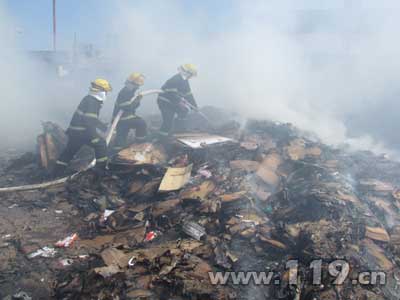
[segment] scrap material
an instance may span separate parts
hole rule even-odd
[[[232,143],[236,142],[233,139],[221,136],[208,134],[202,134],[196,133],[198,134],[193,134],[175,135],[176,140],[185,145],[193,149],[198,149],[203,148],[209,146],[227,143]]]
[[[193,165],[191,164],[185,167],[176,168],[172,167],[168,168],[166,173],[163,178],[160,185],[159,190],[161,192],[169,191],[173,191],[181,189],[189,180],[190,178]]]

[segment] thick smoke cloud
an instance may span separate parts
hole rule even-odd
[[[399,23],[397,14],[400,5],[393,1],[376,2],[359,0],[349,1],[296,1],[295,6],[284,1],[230,1],[227,10],[220,11],[222,6],[213,3],[215,11],[210,11],[200,5],[189,5],[183,1],[116,1],[107,18],[101,21],[108,29],[109,43],[104,53],[113,63],[112,70],[91,70],[91,74],[97,74],[110,79],[116,90],[121,87],[126,76],[133,71],[142,71],[147,77],[145,88],[158,88],[166,79],[174,74],[178,65],[184,62],[193,62],[199,66],[199,77],[192,81],[192,87],[200,105],[211,104],[239,112],[243,117],[267,118],[282,122],[290,122],[302,128],[316,133],[326,142],[332,144],[350,143],[355,147],[383,151],[387,148],[400,150],[396,128],[400,125],[398,119],[397,83],[400,73],[400,61],[397,57],[400,49],[396,37]],[[38,89],[28,87],[20,90],[21,74],[30,74],[30,65],[15,54],[8,52],[15,59],[7,60],[8,69],[15,67],[23,72],[6,77],[8,98],[16,102],[23,101],[28,108],[25,116],[30,130],[41,119],[48,120],[55,116],[65,125],[68,121],[69,115],[85,91],[88,78],[82,78],[72,92],[68,90],[54,91],[38,99]],[[55,102],[52,111],[36,109],[32,103],[49,103],[54,94],[76,96],[68,105],[61,101]],[[155,100],[150,99],[140,112],[157,111]],[[9,115],[2,99],[1,115]],[[104,114],[109,114],[113,103],[109,101]],[[2,136],[6,126],[2,125]]]
[[[176,65],[184,61],[197,62],[201,76],[192,82],[200,103],[227,107],[242,113],[245,117],[268,118],[283,122],[291,122],[306,130],[316,132],[326,142],[336,144],[347,142],[355,147],[384,151],[384,143],[394,148],[399,144],[397,136],[393,135],[394,128],[400,125],[393,108],[396,112],[397,82],[400,74],[399,45],[394,38],[399,27],[397,13],[399,5],[393,1],[377,4],[366,1],[337,2],[334,6],[324,5],[315,1],[296,1],[296,7],[275,2],[259,1],[236,1],[229,18],[216,31],[210,31],[209,23],[214,23],[201,11],[194,17],[186,13],[180,2],[167,2],[160,7],[159,1],[151,1],[143,6],[129,6],[124,2],[114,17],[114,25],[119,34],[118,50],[123,58],[123,67],[133,67],[145,70],[151,75],[150,83],[161,83],[165,76],[175,70]]]
[[[29,127],[38,120],[30,115],[33,110],[33,103],[35,95],[27,91],[32,89],[28,77],[23,74],[32,73],[32,69],[27,68],[28,63],[21,54],[20,56],[15,47],[16,27],[8,17],[3,7],[0,6],[0,34],[1,38],[0,49],[0,78],[1,86],[0,115],[0,137],[2,146],[6,145],[8,146],[13,144],[23,137],[23,133],[29,134]],[[26,83],[27,89],[22,88],[22,82]]]
[[[56,68],[48,65],[33,57],[31,53],[24,49],[19,44],[23,30],[1,2],[0,5],[0,88],[0,150],[15,148],[31,150],[35,147],[36,138],[41,129],[42,121],[54,120],[64,122],[66,117],[72,113],[71,96],[76,96],[77,87],[70,84],[66,85],[56,79]]]

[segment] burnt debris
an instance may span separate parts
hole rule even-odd
[[[332,148],[302,133],[291,125],[264,121],[249,121],[244,128],[219,124],[212,134],[190,134],[177,136],[168,140],[132,145],[118,153],[110,165],[111,173],[103,177],[90,170],[81,173],[62,186],[34,191],[1,194],[2,203],[11,214],[16,208],[49,215],[47,228],[59,228],[45,236],[39,227],[45,224],[32,222],[21,230],[11,231],[19,222],[1,221],[0,248],[0,296],[15,299],[50,297],[61,299],[397,299],[400,295],[399,279],[400,223],[399,163],[367,152],[351,152]],[[231,279],[225,284],[212,284],[210,272],[273,272],[271,284],[236,284]],[[59,151],[56,140],[49,132],[40,139],[40,163],[52,161],[52,151]],[[358,274],[367,271],[382,271],[386,276],[386,284],[360,283]],[[332,262],[343,262],[335,271],[347,273],[342,283],[336,285]],[[15,161],[9,169],[13,172],[20,172],[28,166]],[[56,243],[72,237],[73,241],[57,248]],[[48,125],[46,129],[60,136],[55,127]],[[297,262],[293,270],[287,262]],[[33,159],[27,156],[23,158],[32,164]],[[320,274],[315,267],[319,260]]]

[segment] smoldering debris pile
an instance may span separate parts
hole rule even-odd
[[[54,275],[53,292],[56,299],[400,299],[400,288],[397,284],[400,247],[400,193],[396,188],[400,183],[400,164],[367,152],[351,153],[329,147],[305,137],[289,124],[280,124],[264,121],[250,121],[242,131],[220,131],[213,134],[193,134],[177,136],[169,142],[134,145],[120,152],[111,165],[112,175],[99,179],[95,173],[88,171],[79,175],[57,190],[55,197],[69,202],[79,213],[75,216],[69,239],[59,241],[56,252],[52,244],[29,257],[28,263],[53,260],[61,267],[51,269]],[[225,272],[242,271],[274,272],[270,284],[235,284],[231,279],[224,284],[213,284],[210,275],[219,271]],[[380,271],[386,274],[386,284],[357,284],[360,272]],[[349,263],[333,270],[331,263],[339,260]],[[321,273],[309,264],[321,260]],[[287,264],[296,260],[298,267],[294,270]],[[347,275],[337,284],[338,273]]]

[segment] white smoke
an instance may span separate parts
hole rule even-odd
[[[143,6],[122,2],[113,18],[115,31],[119,32],[117,52],[123,57],[121,66],[125,73],[133,69],[143,70],[149,77],[148,85],[159,85],[175,72],[176,66],[183,62],[193,62],[199,64],[199,77],[192,82],[199,103],[216,105],[233,109],[248,117],[266,118],[293,123],[304,129],[314,131],[325,141],[332,144],[338,144],[346,141],[357,147],[383,151],[386,131],[376,129],[373,137],[369,136],[370,128],[355,128],[360,139],[355,136],[347,140],[349,133],[348,126],[356,126],[353,121],[354,116],[369,118],[373,108],[388,101],[387,97],[397,91],[397,79],[400,75],[399,44],[393,41],[398,27],[397,9],[399,5],[393,1],[388,1],[377,6],[365,1],[339,2],[333,6],[322,5],[315,1],[296,1],[296,7],[276,2],[256,1],[234,2],[233,16],[212,33],[207,24],[215,22],[206,18],[201,11],[196,15],[186,13],[180,2],[147,1]],[[381,110],[379,118],[385,119],[386,113]],[[400,125],[395,117],[392,127]]]
[[[15,134],[19,134],[18,138],[22,138],[24,131],[29,135],[28,130],[32,123],[31,118],[27,119],[33,108],[31,104],[31,100],[27,101],[28,97],[36,97],[28,92],[32,88],[30,85],[29,76],[25,76],[24,73],[32,73],[31,71],[25,72],[21,69],[27,67],[27,61],[18,53],[15,40],[18,33],[17,27],[13,24],[2,7],[0,5],[0,34],[1,38],[0,51],[0,66],[1,100],[0,130],[1,145],[9,145],[16,142]]]
[[[23,49],[19,43],[25,32],[6,10],[2,3],[0,5],[0,35],[1,39],[0,48],[0,139],[0,149],[8,147],[21,147],[27,149],[32,149],[35,144],[36,137],[41,130],[41,122],[50,119],[59,113],[58,111],[66,108],[64,99],[68,91],[58,90],[54,80],[56,77],[56,68],[52,68],[44,64],[33,58],[29,52]]]
[[[378,2],[358,0],[348,1],[296,1],[295,5],[290,1],[235,1],[205,5],[176,1],[149,0],[145,2],[117,1],[109,8],[109,19],[102,20],[108,31],[103,35],[113,37],[107,47],[105,54],[113,62],[112,71],[98,74],[110,79],[115,89],[113,99],[127,76],[132,71],[142,71],[147,77],[145,88],[158,88],[174,73],[179,64],[188,62],[198,64],[199,76],[192,81],[192,87],[199,105],[209,104],[234,110],[246,117],[267,118],[283,122],[290,122],[304,129],[316,132],[326,143],[335,144],[346,142],[362,148],[385,151],[385,143],[398,148],[398,137],[393,133],[400,124],[395,112],[400,107],[395,100],[398,93],[397,83],[400,73],[400,45],[396,40],[399,21],[397,14],[400,4],[392,0]],[[50,110],[44,114],[33,105],[37,100],[35,89],[26,88],[28,95],[20,95],[19,76],[7,76],[7,95],[12,95],[13,101],[26,101],[35,118],[26,117],[31,121],[37,122],[39,115],[41,119],[53,119]],[[53,103],[54,115],[61,115],[64,125],[82,96],[88,79],[86,78],[74,92],[70,106]],[[23,74],[31,74],[21,58],[8,51],[14,58],[6,63],[24,68]],[[154,99],[150,100],[147,109],[157,110]],[[113,103],[109,101],[105,111],[108,115]],[[7,114],[2,101],[1,114]],[[85,30],[97,31],[94,26]],[[70,94],[66,89],[62,94]],[[1,132],[5,132],[3,123]]]

